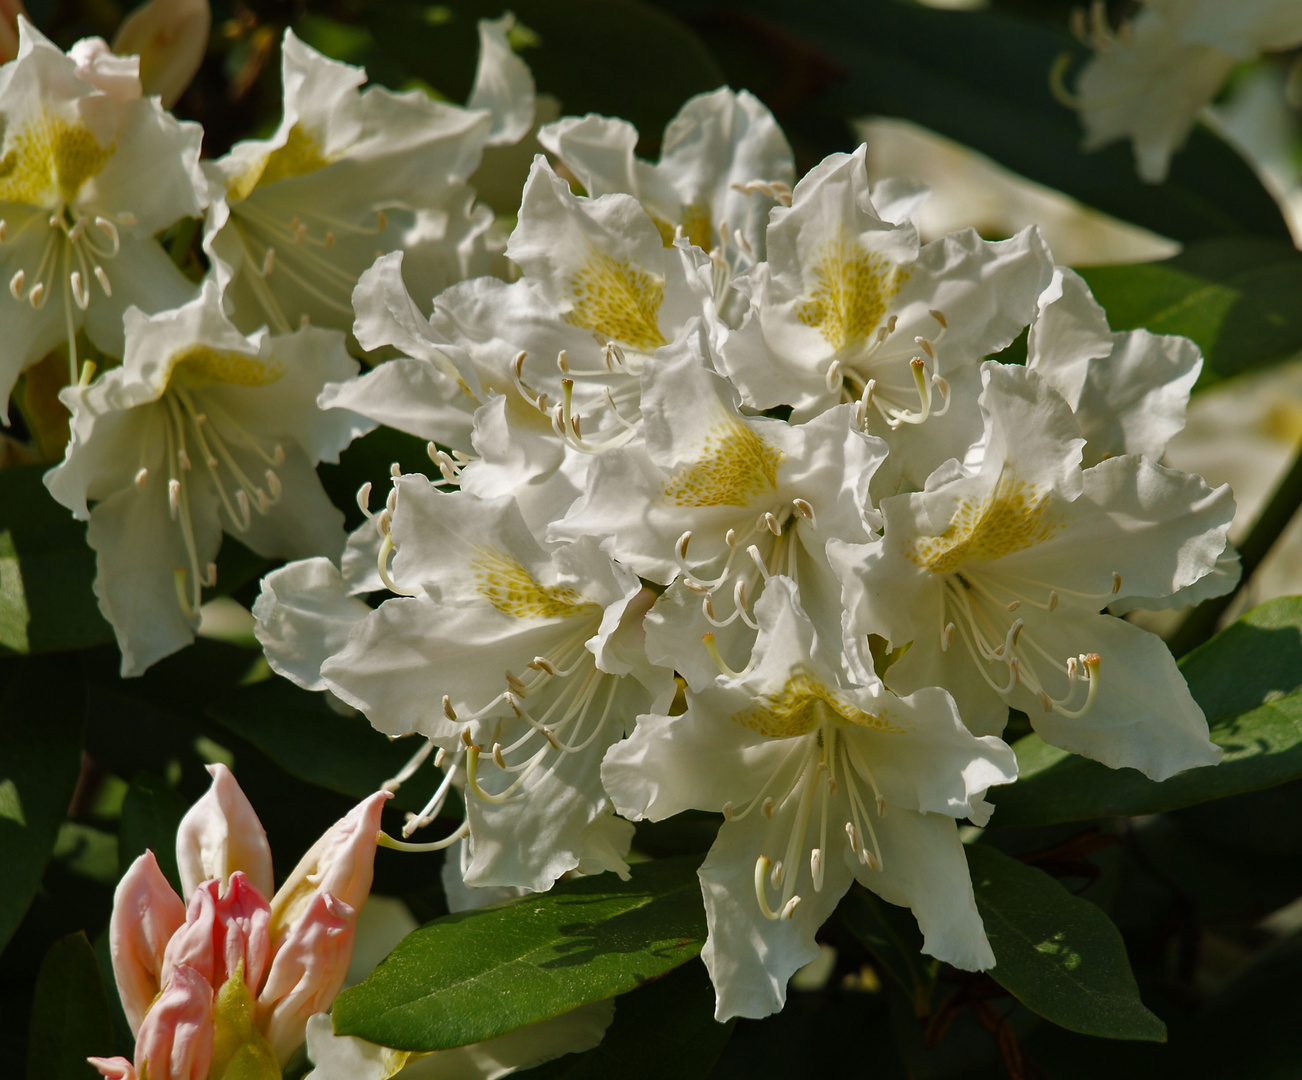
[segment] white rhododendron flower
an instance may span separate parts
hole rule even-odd
[[[986,242],[970,229],[921,245],[914,225],[882,219],[871,200],[865,164],[866,149],[830,156],[797,183],[792,206],[773,211],[767,235],[768,258],[734,283],[754,301],[749,319],[721,345],[721,364],[748,404],[760,409],[791,405],[793,419],[802,420],[843,402],[858,403],[865,430],[885,438],[891,449],[889,477],[919,488],[932,469],[980,436],[980,418],[974,404],[979,360],[1007,346],[1033,318],[1037,299],[1051,280],[1053,262],[1037,231],[1029,228],[1008,241]]]
[[[527,519],[541,531],[578,497],[592,459],[633,439],[640,420],[641,371],[658,349],[687,335],[702,320],[715,328],[705,308],[697,258],[688,250],[664,247],[652,221],[635,200],[622,194],[580,199],[539,156],[525,185],[518,223],[506,251],[524,275],[512,284],[485,277],[455,285],[436,299],[431,317],[424,318],[403,284],[396,255],[377,262],[358,285],[355,334],[366,349],[392,345],[405,354],[342,386],[330,388],[322,400],[450,447],[463,455],[455,468],[462,487],[484,497],[514,496]]]
[[[969,473],[953,460],[931,476],[924,491],[883,500],[884,536],[864,546],[829,543],[829,556],[842,575],[850,630],[883,635],[895,648],[913,643],[888,673],[892,687],[901,692],[936,684],[950,690],[968,727],[980,734],[1001,732],[1009,704],[1023,710],[1046,741],[1114,767],[1132,766],[1158,781],[1184,769],[1218,762],[1222,752],[1209,741],[1206,722],[1162,640],[1100,610],[1118,595],[1165,596],[1209,574],[1222,550],[1234,505],[1227,486],[1214,491],[1202,480],[1132,456],[1110,459],[1082,472],[1080,431],[1064,400],[1035,372],[991,363],[983,367],[985,429],[980,469]]]
[[[52,495],[90,525],[88,540],[97,553],[96,596],[119,641],[124,675],[136,674],[194,639],[202,586],[215,584],[215,559],[223,529],[263,556],[338,555],[344,544],[343,517],[323,492],[314,467],[320,460],[336,460],[339,450],[372,425],[345,410],[320,410],[314,401],[325,381],[346,377],[357,369],[338,332],[309,328],[290,335],[245,337],[226,320],[215,283],[209,281],[198,298],[179,308],[150,317],[134,309],[127,312],[125,362],[90,385],[67,387],[60,397],[73,413],[72,436],[64,462],[45,476]]]
[[[869,519],[877,521],[868,501],[868,482],[886,453],[880,441],[861,434],[849,405],[832,410],[799,427],[775,419],[743,415],[732,384],[708,369],[704,334],[664,352],[644,377],[643,440],[602,456],[595,464],[586,494],[550,532],[557,538],[601,537],[604,550],[645,578],[671,584],[649,621],[648,651],[655,661],[672,665],[696,688],[718,676],[717,663],[744,668],[754,639],[755,622],[749,611],[772,574],[784,574],[796,581],[821,630],[835,637],[841,624],[840,591],[823,552],[829,537],[866,543]]]
[[[717,991],[716,1019],[764,1016],[782,1007],[788,978],[819,953],[813,937],[855,878],[890,902],[910,906],[918,919],[927,953],[965,969],[982,969],[995,963],[976,906],[955,818],[985,815],[981,797],[990,785],[1013,781],[1017,768],[1011,750],[995,737],[976,738],[963,725],[948,694],[935,687],[897,698],[864,666],[865,682],[850,683],[835,640],[825,644],[801,609],[791,579],[774,577],[755,606],[760,631],[749,668],[688,696],[689,708],[681,716],[642,715],[631,738],[610,748],[601,774],[619,810],[634,818],[662,819],[687,809],[723,811],[725,820],[700,872],[710,934],[702,954]]]
[[[1109,457],[1135,453],[1159,462],[1170,439],[1183,428],[1189,397],[1204,364],[1200,349],[1186,337],[1153,334],[1144,329],[1112,333],[1103,311],[1080,276],[1067,268],[1056,268],[1052,283],[1039,300],[1039,311],[1029,333],[1027,367],[1043,376],[1070,406],[1086,440],[1082,462],[1087,468]]]
[[[465,765],[467,824],[439,847],[468,834],[471,856],[465,877],[469,885],[547,888],[562,874],[579,867],[586,856],[599,856],[600,868],[627,872],[624,860],[607,832],[611,806],[598,779],[601,756],[639,712],[669,703],[675,690],[669,670],[652,668],[641,654],[641,618],[654,596],[633,575],[604,558],[593,540],[541,548],[510,499],[483,500],[466,492],[442,493],[420,476],[399,478],[388,547],[395,550],[390,587],[404,595],[387,600],[353,629],[346,645],[320,669],[325,686],[365,713],[376,727],[393,736],[420,731]]]
[[[789,204],[795,178],[792,151],[771,113],[752,94],[722,88],[690,99],[665,129],[659,161],[653,165],[634,156],[639,132],[627,121],[595,115],[564,118],[539,130],[539,140],[579,179],[590,196],[622,192],[636,197],[654,221],[668,247],[679,234],[711,257],[714,300],[726,317],[739,315],[745,301],[730,289],[732,277],[765,257],[765,234],[769,212],[775,205]]]
[[[376,85],[358,92],[366,77],[364,70],[323,57],[286,31],[283,47],[284,114],[277,132],[268,139],[244,141],[208,167],[214,198],[206,223],[205,244],[242,328],[266,324],[287,332],[303,320],[347,330],[353,321],[352,289],[377,254],[407,247],[433,247],[408,261],[416,290],[427,296],[471,272],[486,273],[488,261],[474,259],[492,215],[470,211],[473,194],[464,184],[478,164],[484,147],[494,141],[519,139],[532,119],[532,78],[504,42],[506,21],[480,23],[485,46],[470,109],[437,102],[421,91],[394,93]]]
[[[1075,95],[1064,95],[1065,100],[1080,111],[1085,132],[1084,149],[1091,151],[1123,137],[1131,140],[1140,177],[1153,184],[1165,180],[1171,157],[1186,141],[1199,111],[1211,101],[1236,65],[1266,52],[1289,50],[1302,43],[1302,7],[1292,0],[1146,0],[1137,14],[1114,32],[1108,23],[1105,5],[1093,5],[1088,25],[1082,17],[1077,32],[1097,51],[1076,80]]]
[[[100,39],[85,39],[65,55],[20,15],[20,46],[17,58],[0,69],[0,118],[3,122],[0,171],[0,271],[9,288],[0,294],[0,315],[6,331],[0,349],[0,391],[6,400],[20,372],[61,342],[67,343],[72,382],[80,375],[75,336],[83,328],[97,348],[116,357],[123,353],[123,313],[133,305],[152,313],[184,303],[195,291],[152,236],[183,217],[200,214],[205,204],[205,184],[197,162],[202,132],[196,124],[178,122],[153,98],[142,98],[135,58],[114,57]]]

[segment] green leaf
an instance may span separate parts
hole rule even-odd
[[[145,772],[138,775],[132,780],[123,802],[118,836],[120,872],[124,872],[131,863],[148,849],[153,851],[160,868],[177,892],[182,892],[176,857],[176,834],[181,820],[188,808],[187,802],[165,781],[153,774]]]
[[[1116,144],[1089,154],[1079,151],[1083,133],[1076,113],[1053,98],[1049,76],[1056,59],[1070,51],[1081,61],[1087,53],[1061,30],[990,11],[943,11],[895,0],[833,0],[793,5],[784,0],[742,0],[728,7],[778,23],[756,36],[756,46],[772,55],[773,64],[792,67],[769,93],[791,99],[796,73],[804,75],[798,86],[831,84],[825,103],[848,119],[873,114],[906,118],[970,146],[1026,177],[1073,196],[1084,203],[1182,242],[1236,233],[1251,233],[1288,242],[1291,236],[1279,207],[1247,164],[1233,149],[1204,129],[1196,129],[1184,149],[1174,157],[1168,181],[1158,186],[1139,181],[1129,144]],[[784,27],[803,40],[790,40]]]
[[[1155,333],[1184,335],[1196,341],[1206,358],[1197,387],[1202,388],[1227,378],[1296,356],[1302,348],[1302,254],[1290,245],[1248,237],[1207,240],[1192,244],[1170,260],[1133,265],[1085,267],[1080,271],[1107,312],[1112,328],[1122,330],[1143,327]]]
[[[558,885],[549,893],[524,897],[496,907],[446,916],[411,933],[363,983],[337,997],[333,1012],[335,1031],[399,1049],[433,1051],[480,1041],[630,990],[696,957],[705,941],[706,927],[694,857],[636,864],[627,883],[608,873]]]
[[[423,743],[419,738],[392,740],[375,730],[361,713],[343,717],[328,705],[324,694],[302,690],[282,678],[274,678],[238,689],[209,707],[208,714],[226,728],[250,742],[289,773],[309,783],[358,799],[366,798],[400,770]],[[423,788],[419,776],[403,786],[395,797],[393,808],[419,810],[432,791],[436,771],[431,768],[421,774],[431,781]]]
[[[1102,909],[1071,894],[1053,878],[986,845],[976,844],[966,848],[976,901],[997,962],[988,974],[1035,1013],[1069,1030],[1105,1038],[1165,1041],[1166,1025],[1143,1006],[1120,934]]]
[[[616,1076],[623,1080],[704,1080],[713,1067],[736,1022],[718,1023],[713,1020],[714,992],[703,963],[688,962],[672,972],[618,998],[613,1022],[598,1047],[584,1053],[567,1055],[529,1071],[530,1080],[605,1080]]]
[[[74,520],[70,512],[53,500],[41,480],[49,466],[33,465],[0,470],[0,652],[28,653],[81,648],[114,640],[112,630],[101,616],[91,587],[95,574],[95,556],[85,540],[87,524]]]
[[[999,827],[1042,825],[1112,816],[1159,813],[1302,778],[1302,597],[1275,599],[1256,608],[1179,662],[1192,694],[1208,718],[1212,740],[1226,752],[1217,766],[1193,769],[1156,784],[1134,769],[1112,769],[1048,745],[1036,735],[1028,735],[1013,745],[1019,762],[1019,781],[989,794],[997,809],[990,823]]]
[[[75,671],[69,672],[69,657],[29,658],[0,667],[5,680],[0,696],[0,853],[0,950],[4,947],[22,919],[39,885],[80,774],[84,723],[84,691]]]
[[[922,954],[922,935],[910,910],[887,903],[856,883],[838,906],[838,914],[845,925],[872,954],[880,967],[901,987],[919,1018],[928,1015],[936,977],[937,963]]]
[[[36,982],[30,1030],[27,1069],[27,1080],[89,1080],[100,1075],[85,1059],[89,1056],[104,1056],[113,1054],[114,1036],[107,996],[94,951],[84,933],[78,932],[56,942],[47,953]]]

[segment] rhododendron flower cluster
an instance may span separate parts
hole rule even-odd
[[[699,870],[716,1019],[765,1016],[783,1007],[789,978],[818,954],[816,934],[854,881],[915,916],[927,954],[970,972],[995,965],[968,871],[959,823],[985,826],[1019,766],[1003,736],[1013,708],[1052,746],[1159,780],[1220,759],[1204,717],[1162,641],[1119,616],[1223,593],[1236,579],[1230,492],[1160,463],[1203,365],[1196,345],[1182,338],[1112,330],[1082,278],[1059,266],[1034,226],[997,241],[968,228],[924,242],[913,219],[927,192],[904,180],[869,183],[866,148],[830,155],[798,179],[790,146],[765,106],[727,87],[689,100],[666,130],[657,163],[638,159],[633,125],[593,114],[543,125],[508,237],[471,186],[485,149],[515,144],[534,131],[534,86],[503,19],[480,23],[480,66],[466,107],[381,87],[285,33],[282,118],[272,134],[199,164],[200,132],[142,94],[137,64],[92,39],[63,54],[23,20],[18,58],[0,71],[5,170],[0,175],[0,237],[10,329],[0,344],[3,390],[53,347],[67,349],[70,442],[45,485],[89,529],[100,609],[118,637],[124,675],[137,675],[193,640],[225,532],[280,567],[265,575],[253,613],[270,668],[393,738],[410,737],[414,757],[388,787],[415,782],[427,759],[443,773],[390,848],[446,853],[450,905],[548,889],[567,876],[630,873],[636,824],[699,810],[717,815],[717,835]],[[115,976],[137,1042],[134,1059],[95,1059],[113,1077],[275,1077],[305,1039],[321,1075],[393,1075],[425,1058],[332,1034],[325,1014],[342,982],[388,792],[372,796],[325,837],[275,894],[262,830],[225,767],[213,767],[214,787],[181,824],[181,898],[146,854],[118,887],[112,935]],[[349,536],[314,469],[379,424],[428,442],[428,470],[375,476],[357,495],[366,522]],[[206,276],[186,279],[156,237],[179,218],[201,216]],[[593,1045],[611,1016],[577,1013],[543,1040]],[[455,789],[465,810],[459,826],[433,833]],[[1152,4],[1135,22],[1140,33],[1181,6]],[[106,370],[80,362],[79,333],[92,342]],[[1025,361],[1004,352],[1026,332]]]

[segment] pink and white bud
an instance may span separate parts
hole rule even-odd
[[[174,969],[162,993],[149,1010],[137,1036],[135,1062],[137,1074],[150,1080],[206,1080],[213,1055],[214,1026],[212,1012],[214,994],[212,985],[201,973],[183,965]]]
[[[114,40],[114,50],[120,54],[139,54],[140,74],[145,93],[161,96],[163,105],[170,108],[180,97],[198,70],[206,52],[211,26],[211,13],[208,0],[149,0],[130,13],[123,21]]]
[[[342,986],[350,964],[355,936],[356,912],[350,905],[326,892],[317,892],[312,896],[303,917],[290,926],[276,953],[266,984],[258,998],[257,1022],[283,1067],[304,1042],[307,1020],[315,1013],[327,1011]]]
[[[152,852],[147,851],[134,861],[119,883],[115,892],[109,932],[110,950],[115,977],[124,1011],[133,1034],[138,1034],[142,1020],[164,983],[165,954],[169,941],[186,920],[186,907],[164,877]]]
[[[88,1063],[95,1067],[106,1080],[138,1080],[134,1065],[126,1059],[121,1057],[106,1058],[94,1057],[87,1057]]]
[[[236,970],[242,970],[245,983],[255,993],[267,968],[270,957],[270,909],[267,901],[241,871],[235,871],[223,892],[216,880],[205,882],[192,894],[185,922],[167,945],[162,974],[164,985],[174,968],[185,966],[202,974],[214,988],[220,988]]]
[[[271,902],[273,940],[279,941],[295,923],[303,919],[317,892],[328,893],[354,910],[360,910],[370,892],[382,809],[392,792],[380,791],[369,797],[327,830],[300,861]]]
[[[177,834],[177,858],[184,896],[190,896],[204,882],[214,878],[225,883],[236,870],[243,871],[252,885],[264,896],[270,896],[274,887],[270,847],[258,817],[228,768],[220,763],[206,767],[213,778],[212,785],[202,798],[195,803],[182,819]]]

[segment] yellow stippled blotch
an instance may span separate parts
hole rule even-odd
[[[527,569],[506,552],[482,547],[471,564],[478,592],[500,611],[511,616],[524,619],[566,618],[600,613],[602,606],[590,602],[570,586],[543,586],[534,579]]]
[[[939,536],[914,538],[906,552],[916,564],[937,573],[950,573],[969,562],[988,562],[1041,543],[1062,527],[1062,523],[1052,521],[1048,512],[1050,494],[1005,473],[1001,475],[993,491],[983,501],[962,501],[945,531]]]
[[[311,173],[331,163],[331,159],[326,157],[317,138],[299,124],[294,124],[289,130],[285,144],[269,153],[228,184],[228,197],[233,201],[243,200],[258,186]]]
[[[601,337],[624,343],[638,349],[651,351],[667,343],[658,326],[658,315],[664,293],[664,280],[626,261],[617,260],[603,253],[594,251],[583,268],[569,279],[568,287],[573,309],[564,316],[571,324],[592,330]]]
[[[190,387],[201,387],[216,384],[227,384],[245,386],[260,386],[274,383],[282,377],[283,369],[277,365],[266,364],[258,357],[231,350],[221,350],[197,343],[171,356],[168,367],[168,378],[177,375]]]
[[[902,733],[905,729],[890,722],[886,714],[872,714],[859,709],[836,691],[827,687],[805,668],[795,668],[782,690],[775,694],[765,696],[759,704],[733,716],[734,721],[766,737],[785,738],[808,734],[827,722],[844,723],[887,733]]]
[[[798,309],[797,315],[801,322],[819,330],[826,341],[837,351],[863,343],[882,323],[889,303],[908,276],[907,272],[892,263],[883,256],[863,250],[854,240],[844,238],[824,245],[817,260],[806,272],[812,286],[809,297]]]
[[[665,484],[664,500],[679,506],[694,507],[750,505],[777,487],[777,469],[783,458],[782,452],[768,443],[740,420],[729,418],[710,432],[698,461],[680,468]]]
[[[114,151],[114,146],[102,147],[88,129],[47,112],[32,120],[9,138],[7,149],[0,161],[0,201],[16,202],[52,208],[58,203],[72,203],[86,182],[100,172]]]

